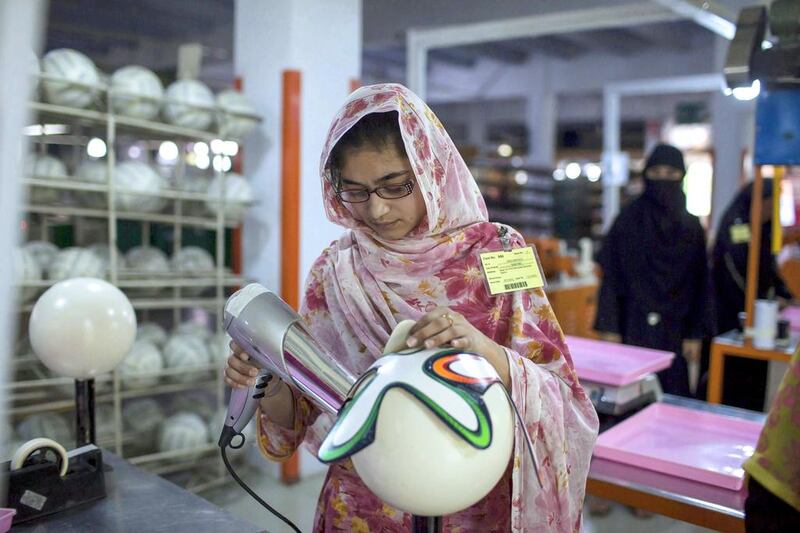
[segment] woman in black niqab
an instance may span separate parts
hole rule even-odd
[[[623,343],[674,352],[676,356],[671,367],[658,374],[664,392],[690,396],[687,363],[684,354],[685,341],[691,340],[692,357],[699,356],[699,342],[707,333],[708,273],[704,231],[697,218],[687,212],[682,185],[685,168],[681,151],[669,145],[660,145],[652,151],[645,167],[645,188],[643,194],[622,210],[605,238],[599,257],[603,275],[598,301],[595,329],[601,332],[617,334]]]

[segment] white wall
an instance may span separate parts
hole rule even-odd
[[[245,146],[244,171],[255,187],[259,205],[246,220],[244,234],[245,273],[274,288],[279,286],[280,256],[280,181],[282,72],[287,69],[298,69],[302,72],[301,129],[301,280],[305,277],[312,263],[325,246],[341,234],[342,229],[327,222],[322,206],[318,167],[321,150],[330,121],[349,93],[350,80],[359,78],[361,50],[361,0],[342,0],[335,2],[320,0],[296,0],[277,2],[264,2],[260,0],[237,0],[235,18],[235,54],[236,75],[243,77],[245,93],[264,117],[264,122]]]

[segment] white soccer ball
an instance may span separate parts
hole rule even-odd
[[[27,176],[37,179],[42,179],[58,181],[64,181],[68,179],[68,172],[65,164],[59,158],[49,155],[44,155],[30,154],[26,160],[25,165],[25,172]],[[33,186],[31,190],[30,195],[30,202],[34,204],[43,204],[45,205],[59,203],[64,195],[63,189]]]
[[[141,388],[152,387],[158,384],[160,377],[152,374],[160,373],[164,367],[164,362],[161,352],[155,344],[149,341],[143,340],[137,340],[133,344],[129,353],[125,357],[118,368],[119,372],[124,384],[128,388]]]
[[[17,433],[24,442],[35,438],[44,437],[52,439],[70,449],[72,442],[72,427],[64,415],[48,412],[31,415],[23,419],[17,426]]]
[[[204,342],[208,341],[213,333],[206,325],[190,320],[186,320],[177,326],[174,330],[174,334],[181,335],[187,335],[199,338]]]
[[[104,269],[107,273],[110,269],[111,257],[110,247],[104,243],[96,243],[89,246],[88,250],[102,262]],[[117,251],[117,269],[120,270],[126,268],[126,262],[124,257],[121,252]]]
[[[163,348],[168,338],[166,331],[158,324],[151,322],[148,322],[138,325],[136,339],[143,341],[149,341],[159,348]]]
[[[150,120],[157,117],[164,95],[164,88],[158,77],[150,70],[141,66],[131,65],[119,69],[111,76],[110,85],[112,107],[115,112],[125,116],[141,119]]]
[[[207,130],[212,123],[215,111],[215,103],[213,93],[205,84],[196,80],[186,79],[174,82],[166,90],[163,114],[167,122],[176,126],[200,130]]]
[[[178,382],[190,382],[197,379],[198,370],[207,367],[210,363],[210,357],[206,344],[202,338],[191,335],[178,333],[172,335],[166,344],[163,351],[166,367],[172,369],[180,369],[184,371],[171,376],[171,380]]]
[[[93,278],[104,278],[106,274],[106,269],[101,259],[85,248],[73,247],[60,250],[49,266],[47,273],[49,279],[57,281],[80,277]]]
[[[153,398],[142,398],[128,402],[123,405],[122,414],[123,420],[126,430],[138,433],[155,433],[161,425],[165,419],[165,414],[163,409],[159,403]]]
[[[153,168],[146,164],[136,161],[126,161],[116,167],[115,179],[117,188],[116,201],[117,207],[123,211],[132,211],[148,213],[154,213],[163,209],[167,201],[157,195],[168,187],[167,180],[156,172]]]
[[[87,108],[96,102],[102,90],[102,82],[101,77],[94,63],[86,56],[80,52],[70,49],[57,49],[47,53],[42,60],[42,70],[46,76],[42,83],[45,99],[50,103],[58,105],[81,108]],[[51,75],[55,79],[50,79]]]
[[[145,275],[148,274],[164,274],[170,271],[169,259],[163,251],[155,247],[145,246],[138,246],[129,250],[125,256],[127,267],[139,274]]]
[[[183,179],[180,185],[179,189],[184,192],[194,193],[206,195],[211,180],[208,176],[198,175],[186,175]],[[189,216],[201,216],[203,217],[207,215],[207,210],[204,200],[184,200],[184,212]]]
[[[219,132],[223,138],[234,139],[242,139],[247,135],[257,126],[258,122],[254,108],[243,94],[235,90],[226,90],[218,94],[216,99],[217,105],[221,111],[218,117],[219,121]]]
[[[41,281],[42,277],[42,270],[35,256],[31,251],[24,248],[16,248],[13,253],[13,271],[16,284],[22,284]],[[41,289],[34,287],[22,287],[19,291],[21,302],[29,302],[36,298]]]
[[[108,166],[106,161],[100,160],[87,160],[80,164],[76,170],[74,177],[77,181],[89,183],[95,185],[107,185],[108,181]],[[81,191],[75,191],[74,193],[79,205],[83,207],[95,209],[103,209],[107,207],[107,192]]]
[[[158,448],[160,452],[165,452],[203,447],[207,445],[209,440],[207,424],[198,414],[184,411],[171,416],[164,421],[160,431]],[[196,457],[202,454],[202,451],[198,454],[192,454],[186,457]]]
[[[237,222],[243,219],[250,204],[254,199],[253,191],[248,181],[240,175],[234,173],[230,173],[225,176],[216,176],[209,185],[207,192],[209,198],[205,203],[210,212],[216,216],[222,204],[223,194],[223,179],[224,181],[224,200],[225,204],[224,208],[225,218]]]
[[[215,264],[212,255],[205,249],[195,246],[187,246],[182,248],[173,256],[171,261],[173,270],[177,273],[194,276],[207,275],[213,274],[215,270]]]
[[[222,331],[212,336],[208,343],[208,347],[212,363],[224,367],[227,362],[228,358],[231,354],[230,343],[233,339],[226,331]]]
[[[59,250],[57,246],[49,242],[36,240],[27,242],[22,248],[33,255],[42,272],[46,271],[50,264],[57,254]]]

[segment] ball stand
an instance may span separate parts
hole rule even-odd
[[[76,447],[80,448],[86,444],[95,443],[96,439],[95,412],[95,379],[80,380],[76,379],[75,384],[76,420]]]
[[[441,533],[443,530],[443,517],[427,517],[412,515],[412,533]]]

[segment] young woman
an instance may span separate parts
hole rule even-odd
[[[378,358],[395,325],[405,319],[417,320],[408,345],[448,345],[483,355],[495,367],[523,415],[526,424],[516,426],[514,455],[503,478],[483,500],[466,510],[444,518],[445,531],[579,532],[587,473],[597,429],[596,412],[578,382],[564,337],[541,288],[491,296],[485,287],[479,253],[503,250],[499,230],[507,231],[512,247],[526,246],[521,236],[513,229],[488,222],[485,205],[474,180],[441,123],[423,101],[401,85],[385,84],[361,88],[351,95],[332,123],[321,159],[322,189],[327,218],[347,229],[315,262],[307,281],[301,313],[312,336],[356,376]],[[383,503],[363,485],[349,460],[331,466],[321,494],[315,522],[315,531],[409,531],[411,517]],[[287,459],[304,439],[314,452],[332,424],[331,416],[321,415],[294,389],[277,381],[261,403],[259,441],[263,454],[274,460]],[[255,374],[246,354],[235,346],[225,371],[230,386],[246,386]],[[525,448],[524,431],[533,438],[543,486],[539,485]]]

